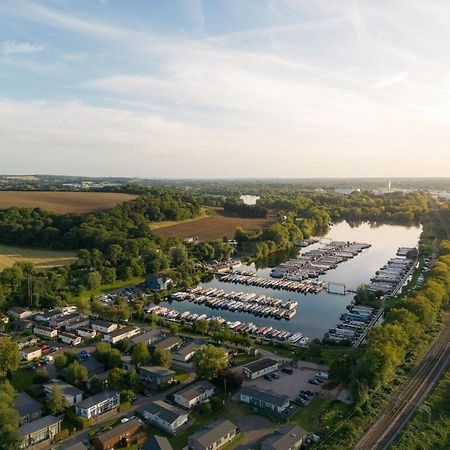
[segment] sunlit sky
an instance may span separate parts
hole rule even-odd
[[[450,2],[437,0],[326,0],[177,0],[0,0],[0,173],[29,173],[145,177],[223,177],[450,176]]]

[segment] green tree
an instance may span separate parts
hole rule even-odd
[[[102,381],[98,376],[96,373],[90,380],[90,387],[89,392],[93,395],[94,395],[103,391],[104,389],[104,385]]]
[[[171,365],[172,361],[172,356],[169,350],[162,348],[155,348],[155,349],[152,354],[152,361],[156,364],[160,366],[168,368]]]
[[[121,352],[117,349],[112,349],[109,353],[106,365],[110,369],[118,367],[121,365],[121,356],[122,356]]]
[[[51,394],[47,402],[47,406],[52,415],[58,415],[62,413],[65,409],[69,407],[69,404],[66,398],[62,394],[61,389],[62,388],[58,385],[53,386]]]
[[[66,354],[60,354],[55,357],[54,362],[55,368],[58,370],[56,371],[61,371],[67,365],[68,361]]]
[[[210,380],[216,378],[220,371],[226,369],[228,366],[228,354],[222,349],[209,344],[208,344],[198,350],[194,357],[194,361],[197,375],[200,378]]]
[[[14,399],[15,393],[13,388],[8,381],[0,384],[0,450],[19,450],[22,438],[19,432],[20,422],[20,418],[18,413],[14,406]]]
[[[117,368],[113,368],[115,369],[112,369],[108,376],[108,387],[119,391],[125,388],[126,386],[126,371],[123,369]]]
[[[18,344],[10,339],[9,337],[0,337],[0,377],[5,377],[9,373],[14,372],[18,368],[20,360],[20,354]]]
[[[78,362],[74,361],[67,367],[66,372],[66,378],[69,383],[74,385],[80,387],[86,383],[88,379],[88,373],[87,369]]]
[[[98,288],[101,284],[102,280],[102,278],[101,274],[97,271],[93,271],[88,274],[87,281],[87,285],[90,289],[94,289]]]
[[[150,353],[147,344],[143,342],[139,343],[138,343],[133,347],[132,354],[132,359],[133,363],[137,366],[148,362],[150,358]]]

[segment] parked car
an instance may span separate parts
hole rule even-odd
[[[313,378],[312,378],[308,380],[308,383],[315,385],[319,385],[320,383],[317,379]]]
[[[269,380],[267,381],[272,381],[273,379],[272,375],[270,374],[266,374],[265,376],[264,374],[264,379]]]
[[[272,373],[274,374],[271,374],[273,379],[279,379],[279,375],[276,373]]]
[[[293,374],[293,369],[286,367],[287,368],[283,368],[280,370],[284,373],[291,375]]]

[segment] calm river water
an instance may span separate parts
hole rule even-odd
[[[354,294],[340,295],[327,293],[325,290],[318,294],[301,294],[264,288],[223,283],[215,279],[203,285],[219,288],[228,291],[238,291],[253,292],[266,295],[284,300],[294,299],[298,302],[297,313],[293,319],[289,321],[258,317],[245,313],[211,309],[205,306],[187,302],[173,302],[170,306],[179,311],[187,311],[204,314],[209,316],[220,315],[228,320],[247,322],[252,322],[256,325],[270,325],[276,328],[292,331],[299,331],[311,338],[322,338],[324,333],[337,324],[341,313],[346,311],[346,307],[350,302]],[[331,227],[329,232],[323,237],[338,240],[355,241],[369,243],[372,247],[364,251],[356,257],[346,262],[341,263],[337,268],[320,277],[321,280],[342,283],[346,284],[347,289],[355,289],[361,283],[368,282],[378,269],[386,263],[390,258],[395,256],[399,246],[416,246],[422,229],[418,226],[411,227],[388,225],[382,225],[378,227],[373,227],[366,223],[352,228],[347,222],[342,222]],[[257,269],[259,276],[268,278],[271,268]],[[301,251],[306,251],[320,246],[320,244],[314,244]],[[252,264],[251,269],[256,269]]]

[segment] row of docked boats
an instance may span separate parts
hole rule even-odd
[[[272,269],[270,276],[274,278],[281,278],[296,281],[300,281],[312,278],[316,278],[335,268],[341,263],[355,257],[363,251],[371,246],[370,244],[345,241],[334,241],[322,247],[299,254],[297,257],[283,263]]]
[[[307,347],[309,344],[309,338],[298,332],[294,333],[289,331],[278,329],[271,326],[260,326],[256,325],[251,322],[231,321],[227,321],[223,318],[219,316],[214,316],[210,317],[205,314],[196,314],[188,311],[180,312],[164,306],[156,305],[150,305],[144,310],[150,314],[154,314],[158,316],[174,322],[181,322],[194,323],[199,320],[214,321],[223,328],[226,328],[235,333],[246,333],[252,337],[267,341],[280,342],[287,342],[295,346],[302,347]]]
[[[341,321],[335,328],[331,328],[325,335],[325,339],[331,342],[338,343],[348,342],[353,343],[357,341],[363,333],[364,334],[378,312],[378,310],[368,306],[351,304],[347,306],[348,312],[344,313],[340,316]]]
[[[294,301],[285,302],[279,299],[272,298],[264,295],[258,295],[253,293],[237,292],[228,292],[214,288],[205,288],[198,286],[185,291],[177,292],[171,295],[171,300],[182,301],[186,300],[197,304],[201,304],[210,308],[228,310],[235,312],[243,312],[262,317],[272,317],[278,319],[291,319],[295,316],[298,303]]]
[[[242,272],[236,271],[220,277],[219,280],[225,282],[259,287],[282,290],[306,294],[311,293],[317,294],[325,288],[325,282],[316,280],[300,281],[302,282],[286,279],[276,280],[263,278],[252,275],[243,274]]]

